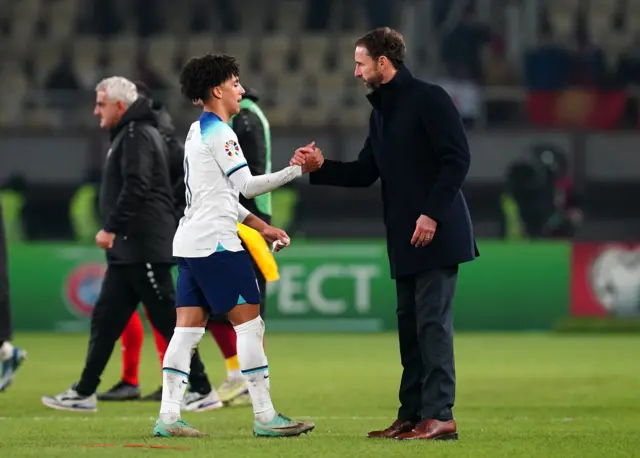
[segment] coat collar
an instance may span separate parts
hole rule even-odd
[[[379,109],[384,105],[386,106],[393,101],[398,92],[408,85],[413,79],[413,75],[402,63],[395,75],[389,82],[382,84],[367,96],[368,100],[374,108]]]

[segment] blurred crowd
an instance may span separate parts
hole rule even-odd
[[[175,90],[177,73],[187,56],[202,49],[221,49],[239,53],[248,78],[264,96],[265,108],[276,125],[288,125],[299,120],[308,125],[330,124],[333,112],[355,109],[338,120],[365,119],[366,103],[354,95],[352,71],[352,40],[364,30],[384,25],[399,27],[406,25],[410,3],[387,0],[282,0],[267,8],[258,0],[184,0],[185,7],[173,14],[169,0],[155,0],[151,9],[147,0],[111,1],[87,0],[73,16],[74,30],[66,34],[69,47],[62,42],[60,54],[50,67],[28,49],[23,56],[16,55],[16,64],[0,72],[0,82],[10,87],[7,81],[29,90],[82,91],[89,95],[98,79],[115,71],[143,81],[156,93],[165,92],[175,100],[166,102],[174,109],[180,109],[180,96]],[[622,92],[640,83],[640,32],[635,33],[625,0],[611,0],[605,19],[606,35],[623,37],[614,47],[593,30],[594,11],[581,7],[563,10],[561,21],[555,8],[566,2],[541,2],[537,17],[526,19],[535,22],[535,40],[516,39],[503,8],[508,1],[430,0],[427,15],[424,9],[413,10],[418,28],[409,40],[412,70],[441,84],[453,97],[469,128],[482,118],[485,128],[528,125],[553,126],[561,116],[593,128],[631,127],[639,125],[635,99]],[[596,92],[619,91],[619,97],[594,103],[590,94],[568,97],[568,102],[540,94],[575,90]],[[40,113],[70,103],[53,92],[46,107],[38,100]],[[33,33],[45,41],[52,25],[40,15]],[[606,121],[576,119],[577,113],[607,112]],[[95,44],[82,51],[79,40],[97,39]],[[45,4],[59,2],[73,3],[78,0],[29,0]],[[13,26],[0,20],[0,28],[6,36]],[[520,16],[524,17],[524,2],[517,2]],[[25,96],[27,110],[33,98]],[[566,106],[556,109],[558,100]],[[314,49],[301,49],[309,43]],[[436,51],[423,52],[428,46]],[[256,16],[247,14],[255,8]],[[589,4],[575,0],[570,3]],[[302,112],[310,117],[305,121]]]

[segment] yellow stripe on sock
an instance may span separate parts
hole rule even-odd
[[[232,356],[232,357],[225,359],[225,364],[228,372],[229,371],[238,371],[240,370],[240,366],[239,362],[238,357],[237,355]]]

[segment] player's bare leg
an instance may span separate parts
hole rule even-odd
[[[205,435],[181,419],[180,413],[181,407],[187,386],[190,368],[191,357],[203,335],[208,318],[208,312],[201,306],[177,307],[177,321],[173,336],[167,349],[163,363],[163,391],[159,418],[156,423],[153,432],[153,436],[170,437],[201,437]]]
[[[254,411],[254,435],[261,437],[274,437],[297,436],[310,431],[316,426],[312,423],[296,421],[276,412],[270,397],[270,385],[268,364],[263,345],[265,323],[260,316],[259,304],[242,304],[234,307],[228,314],[229,319],[234,326],[236,332],[238,356],[242,372],[248,378],[248,387]]]

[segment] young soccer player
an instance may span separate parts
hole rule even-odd
[[[163,392],[159,417],[152,434],[165,437],[180,436],[198,437],[203,434],[180,418],[180,407],[187,385],[191,355],[204,334],[209,315],[226,313],[236,332],[238,356],[242,373],[247,377],[254,414],[253,431],[256,436],[271,437],[296,436],[314,429],[313,423],[292,420],[276,412],[271,400],[268,364],[263,346],[264,326],[259,310],[260,294],[249,255],[242,247],[237,231],[237,222],[241,222],[261,233],[264,238],[280,247],[288,246],[290,240],[284,231],[269,226],[239,204],[239,192],[249,198],[274,190],[303,174],[301,166],[290,166],[278,172],[252,177],[235,134],[228,124],[230,117],[239,112],[243,89],[239,82],[237,65],[234,58],[226,55],[207,55],[189,60],[181,72],[180,83],[183,96],[203,106],[203,114],[191,126],[186,138],[184,163],[186,195],[186,208],[174,238],[173,253],[177,260],[178,273],[176,301],[177,323],[163,362]]]

